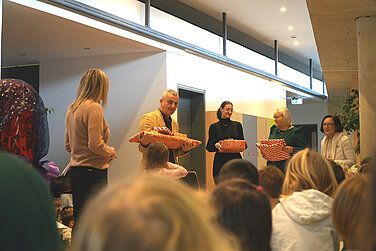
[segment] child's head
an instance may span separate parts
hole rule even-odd
[[[61,207],[62,203],[60,198],[54,198],[53,201],[54,207],[56,212],[56,216],[57,220],[60,220],[60,216],[62,208]]]
[[[215,225],[212,219],[215,211],[209,205],[207,198],[182,183],[160,176],[142,176],[130,183],[120,185],[103,191],[89,203],[78,223],[72,249],[81,251],[92,250],[102,251],[107,250],[127,250],[148,251],[153,250],[157,251],[170,250],[188,251],[192,250],[219,251],[230,250],[232,245],[237,243],[230,242],[227,234],[221,229]]]
[[[334,224],[340,237],[344,239],[348,248],[352,249],[356,249],[360,247],[356,237],[361,227],[362,218],[370,200],[370,177],[365,174],[360,174],[347,179],[339,186],[332,205],[332,216]]]
[[[60,209],[61,209],[62,203],[60,198],[54,198],[53,201],[56,212],[57,211]]]
[[[281,192],[283,183],[284,181],[284,175],[282,171],[278,168],[274,166],[271,165],[266,167],[259,170],[259,182],[262,187],[268,196],[271,203],[272,208],[273,207],[277,204],[280,197]]]
[[[244,179],[250,182],[255,185],[259,185],[259,179],[257,170],[255,166],[250,162],[246,160],[240,159],[234,159],[225,163],[222,167],[219,173],[217,180],[218,183],[235,178],[239,178]]]
[[[361,166],[363,166],[363,165],[368,163],[372,161],[372,158],[371,157],[368,157],[364,158],[361,162]]]
[[[216,187],[212,194],[213,202],[217,209],[218,213],[217,220],[224,228],[233,233],[239,238],[245,251],[252,250],[270,250],[271,228],[272,228],[271,217],[271,209],[269,201],[267,197],[264,193],[261,188],[256,186],[245,180],[233,178],[235,179],[223,181]]]
[[[373,164],[372,161],[373,161],[372,158],[368,157],[366,158],[364,158],[361,162],[361,167],[359,171],[361,173],[371,173]]]
[[[329,160],[329,162],[332,168],[336,179],[339,186],[341,183],[341,182],[345,180],[345,174],[341,166],[332,160]]]
[[[66,207],[62,209],[61,214],[61,218],[62,224],[71,228],[72,228],[74,223],[73,212],[73,207]]]
[[[282,195],[290,195],[295,192],[300,191],[311,189],[315,189],[321,191],[329,196],[333,196],[335,192],[338,185],[331,167],[327,160],[322,157],[318,152],[311,151],[307,148],[301,151],[294,155],[288,163],[284,182],[282,188]]]
[[[146,154],[146,169],[149,169],[156,168],[168,162],[169,158],[169,151],[166,145],[160,142],[153,142],[148,146]]]

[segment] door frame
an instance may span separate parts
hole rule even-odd
[[[206,122],[206,92],[205,90],[189,86],[180,84],[177,84],[177,91],[179,95],[180,90],[192,92],[193,93],[202,95],[203,99],[204,106],[203,117],[203,125],[205,128]],[[200,175],[205,176],[200,178],[199,177],[201,188],[205,188],[206,186],[206,151],[203,155],[203,170],[200,171],[204,172]],[[207,134],[203,133],[203,140],[205,140],[201,143],[204,145],[206,144],[206,135]],[[179,111],[178,114],[177,118],[179,118]]]

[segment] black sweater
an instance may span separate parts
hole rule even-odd
[[[215,146],[215,144],[219,142],[220,140],[229,139],[244,140],[243,129],[241,123],[236,121],[232,121],[229,119],[220,119],[219,121],[210,125],[209,132],[209,138],[207,143],[206,148],[209,152],[217,152],[218,150]]]

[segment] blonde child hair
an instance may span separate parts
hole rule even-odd
[[[370,177],[365,174],[360,174],[344,180],[339,187],[333,202],[332,209],[332,214],[333,222],[340,237],[345,241],[347,248],[356,249],[361,247],[357,240],[357,235],[360,229],[365,216],[364,212],[368,206],[370,199]]]
[[[147,151],[145,156],[145,160],[146,164],[145,165],[145,169],[151,169],[159,167],[165,164],[169,161],[169,151],[166,145],[160,142],[153,142],[148,146]]]
[[[129,184],[123,184],[111,190],[104,191],[90,202],[79,221],[72,250],[77,251],[131,250],[144,251],[163,251],[167,250],[176,251],[216,251],[239,250],[237,242],[233,241],[220,228],[216,226],[213,219],[215,212],[210,206],[208,201],[188,186],[164,177],[156,176],[142,176]]]
[[[329,196],[333,197],[337,187],[338,186],[332,169],[328,161],[324,158],[318,153],[310,150],[307,148],[299,152],[292,157],[287,166],[285,178],[282,188],[282,195],[287,196],[291,195],[292,193],[309,189],[315,189],[321,191]]]

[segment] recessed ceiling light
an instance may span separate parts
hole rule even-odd
[[[293,26],[289,26],[288,29],[289,30],[293,30]]]
[[[280,10],[281,12],[285,12],[286,11],[286,7],[281,7]]]
[[[294,41],[294,45],[298,45],[299,43],[299,41]]]

